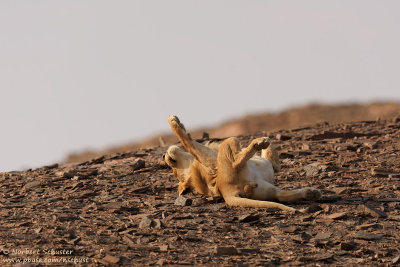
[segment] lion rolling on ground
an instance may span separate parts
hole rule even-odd
[[[168,121],[172,130],[179,139],[186,151],[174,145],[169,147],[164,157],[166,163],[172,168],[174,176],[178,178],[178,193],[182,194],[190,191],[194,191],[207,196],[222,196],[227,205],[234,206],[265,208],[278,208],[284,210],[294,211],[294,208],[272,201],[289,202],[301,200],[318,200],[321,195],[319,190],[307,187],[294,190],[282,190],[273,184],[275,172],[280,171],[280,165],[277,153],[271,145],[268,137],[254,139],[247,148],[241,149],[237,138],[232,137],[225,140],[220,144],[210,143],[204,145],[197,142],[188,135],[183,125],[176,116],[169,116]],[[261,150],[261,157],[255,154]]]

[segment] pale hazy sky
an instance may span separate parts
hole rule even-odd
[[[1,0],[0,5],[0,117],[1,127],[0,150],[0,172],[48,164],[62,160],[68,153],[88,148],[98,149],[143,138],[169,129],[167,118],[169,114],[179,115],[188,127],[213,124],[252,112],[277,110],[314,101],[335,102],[343,101],[400,100],[400,1],[337,0],[333,1],[271,1],[165,0],[161,1],[41,0]]]

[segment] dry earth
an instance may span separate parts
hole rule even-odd
[[[221,199],[205,199],[198,195],[189,194],[184,198],[177,198],[177,181],[161,159],[166,147],[138,150],[120,154],[107,155],[77,164],[66,164],[47,166],[32,171],[0,173],[0,212],[1,216],[0,237],[0,260],[2,266],[16,265],[10,261],[24,260],[37,261],[32,266],[56,265],[53,261],[61,261],[58,265],[65,266],[67,262],[75,261],[86,266],[112,265],[127,266],[143,266],[150,265],[179,266],[190,265],[213,266],[385,266],[399,265],[400,258],[400,119],[388,121],[383,120],[336,124],[323,123],[306,128],[275,132],[269,134],[278,148],[283,165],[282,171],[277,175],[277,183],[281,188],[316,187],[322,191],[324,197],[317,203],[304,202],[288,204],[299,209],[306,209],[304,213],[290,213],[272,209],[234,208],[227,207]],[[239,137],[244,145],[254,138],[262,136],[262,131]]]

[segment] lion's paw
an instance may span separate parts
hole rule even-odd
[[[270,144],[270,138],[268,137],[260,137],[262,138],[258,138],[254,140],[253,141],[254,147],[258,150],[267,149]]]
[[[249,198],[251,198],[254,193],[255,188],[259,187],[258,186],[258,184],[256,183],[251,182],[251,183],[246,184],[243,189],[244,193],[242,197]]]
[[[180,121],[178,117],[174,115],[170,115],[168,119],[168,121],[171,126],[172,127],[177,129],[179,128],[185,131],[186,131],[184,126]]]
[[[306,200],[315,201],[320,199],[321,197],[321,193],[318,189],[310,188],[305,188],[306,192],[305,190],[305,198]]]
[[[183,195],[189,192],[190,191],[190,187],[189,187],[188,183],[184,182],[179,182],[178,185],[178,193],[179,195]]]

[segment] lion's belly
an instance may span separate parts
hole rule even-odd
[[[257,188],[254,189],[254,192],[251,198],[259,200],[269,200],[275,198],[275,192],[277,187],[273,185],[274,181],[274,175],[273,166],[269,160],[256,156],[247,162],[247,167],[242,171],[246,172],[241,175],[245,176],[247,181],[257,184]]]
[[[274,183],[274,172],[273,167],[270,161],[266,159],[256,156],[252,158],[247,162],[247,175],[249,182],[267,181],[268,182],[272,184]]]

